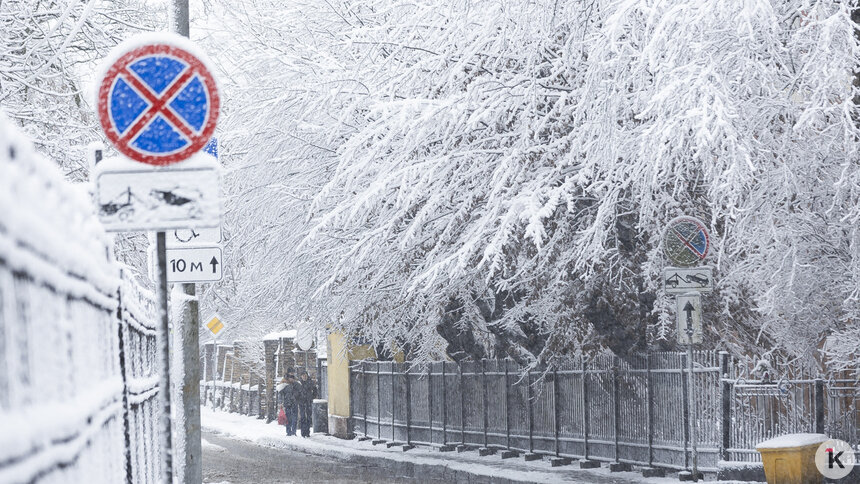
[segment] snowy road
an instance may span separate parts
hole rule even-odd
[[[203,431],[203,473],[204,483],[256,484],[316,483],[320,482],[333,483],[415,483],[419,480],[390,475],[390,469],[372,466],[358,465],[333,458],[313,455],[286,449],[275,449]],[[423,479],[419,482],[442,482]]]

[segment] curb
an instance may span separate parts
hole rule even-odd
[[[263,437],[257,440],[258,444],[276,448],[285,448],[292,451],[323,457],[333,457],[355,464],[367,466],[373,465],[390,469],[392,473],[399,476],[421,480],[435,480],[458,483],[481,484],[508,484],[537,483],[542,481],[537,480],[505,478],[480,472],[480,468],[470,471],[450,468],[446,463],[418,463],[390,458],[382,456],[366,456],[336,449],[322,449],[298,445],[280,440]]]

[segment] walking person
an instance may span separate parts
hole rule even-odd
[[[312,418],[312,408],[313,400],[318,397],[317,387],[314,381],[310,379],[307,371],[303,369],[300,373],[300,380],[298,383],[298,390],[296,393],[296,397],[299,409],[299,424],[302,437],[309,437]]]
[[[296,395],[298,388],[298,384],[295,378],[292,368],[289,368],[284,378],[284,383],[279,392],[281,404],[284,409],[287,420],[286,425],[286,435],[291,436],[295,436],[297,427],[297,403]]]

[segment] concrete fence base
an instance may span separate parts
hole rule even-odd
[[[328,433],[328,404],[327,400],[317,399],[313,401],[312,414],[312,426],[314,430],[314,433]]]
[[[330,435],[343,439],[352,439],[353,435],[351,430],[352,428],[349,418],[335,415],[328,415],[328,429]]]

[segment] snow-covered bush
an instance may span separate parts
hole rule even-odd
[[[815,358],[826,345],[833,360],[856,365],[860,244],[858,238],[857,108],[853,83],[858,61],[856,27],[846,2],[793,0],[782,2],[663,1],[463,2],[377,0],[297,3],[257,2],[250,6],[220,5],[222,31],[213,32],[209,47],[220,52],[229,81],[223,138],[228,169],[230,250],[238,265],[216,295],[263,324],[305,319],[379,342],[396,339],[416,357],[435,357],[443,351],[545,358],[603,344],[619,353],[674,341],[674,309],[659,284],[663,258],[658,244],[666,222],[682,213],[701,217],[710,227],[717,288],[706,300],[706,338],[741,354],[759,346]]]

